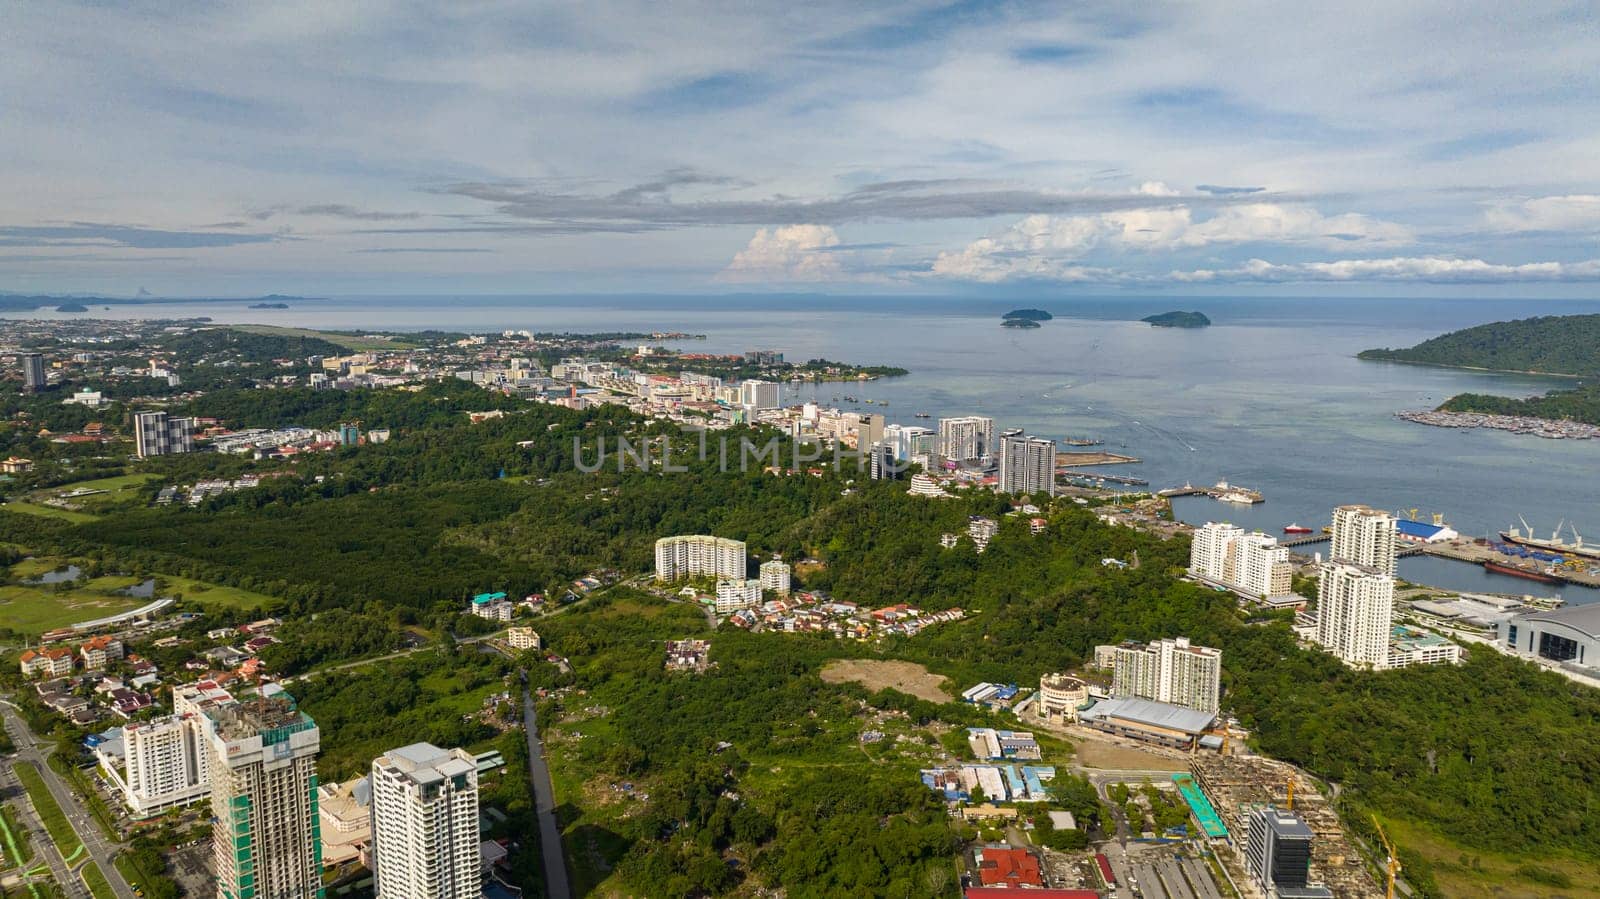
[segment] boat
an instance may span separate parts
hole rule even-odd
[[[1313,533],[1313,529],[1295,524],[1291,524],[1283,528],[1284,534],[1309,534]]]
[[[920,419],[927,419],[931,418],[931,414],[923,412],[914,413],[914,417]]]
[[[1547,583],[1561,583],[1560,579],[1537,569],[1526,569],[1510,565],[1498,563],[1491,561],[1484,561],[1483,566],[1487,572],[1502,574]]]
[[[1259,501],[1258,499],[1241,490],[1234,489],[1219,493],[1216,498],[1221,502],[1237,504],[1253,504]]]
[[[1559,525],[1548,540],[1532,537],[1533,532],[1524,519],[1519,518],[1522,528],[1509,528],[1499,533],[1504,542],[1550,551],[1570,554],[1592,559],[1600,559],[1600,546],[1585,545],[1583,539],[1574,526],[1564,521]],[[1563,526],[1572,531],[1575,539],[1571,544],[1559,538]]]

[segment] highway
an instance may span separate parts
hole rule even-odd
[[[105,876],[119,899],[135,899],[135,894],[112,863],[112,858],[122,846],[105,838],[80,799],[47,763],[47,756],[55,748],[48,741],[40,741],[10,706],[0,704],[0,714],[17,747],[15,759],[30,762],[39,770],[46,786],[67,817],[88,854]],[[74,873],[62,884],[68,895],[88,897],[89,893],[76,873],[86,860],[80,857],[67,864]],[[56,850],[36,845],[36,850],[48,854]],[[8,775],[15,779],[15,773],[8,771]]]
[[[561,835],[556,816],[552,784],[537,726],[534,701],[531,692],[524,688],[524,719],[528,742],[530,775],[535,795],[540,837],[546,893],[549,899],[572,899],[572,891],[565,863]]]

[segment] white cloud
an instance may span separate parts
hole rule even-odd
[[[1426,257],[1400,257],[1279,264],[1253,258],[1238,268],[1222,270],[1175,271],[1168,276],[1172,280],[1186,283],[1255,281],[1278,282],[1387,282],[1474,283],[1600,281],[1600,259],[1573,263],[1543,262],[1520,264],[1497,264],[1478,258]]]
[[[823,225],[790,225],[769,229],[759,228],[745,249],[736,254],[724,271],[718,276],[718,280],[740,282],[787,281],[817,282],[838,280],[846,276],[838,255],[830,249],[839,245],[840,241],[834,229]]]
[[[1255,243],[1298,244],[1327,247],[1357,245],[1379,247],[1409,244],[1414,240],[1408,227],[1354,213],[1326,216],[1309,206],[1259,203],[1227,207],[1198,222],[1189,207],[1178,205],[1166,208],[1127,210],[1075,216],[1028,215],[996,236],[975,240],[959,251],[940,253],[932,265],[932,275],[993,283],[1013,278],[1041,278],[1071,280],[1090,271],[1075,262],[1096,249],[1155,252],[1184,250],[1217,245]],[[1149,193],[1163,186],[1154,183],[1141,186],[1139,193]]]
[[[1584,231],[1600,229],[1600,195],[1575,194],[1534,198],[1497,204],[1486,211],[1485,219],[1492,228],[1509,231]]]

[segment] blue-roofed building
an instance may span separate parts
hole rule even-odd
[[[1401,518],[1396,521],[1396,534],[1399,539],[1414,543],[1434,543],[1452,540],[1460,537],[1459,533],[1444,525]]]

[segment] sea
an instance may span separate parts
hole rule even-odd
[[[1553,440],[1496,431],[1440,429],[1398,420],[1395,412],[1429,408],[1462,391],[1522,397],[1573,384],[1570,379],[1469,371],[1357,360],[1362,348],[1406,346],[1469,325],[1540,315],[1600,313],[1600,300],[1146,297],[1031,299],[791,295],[675,296],[402,296],[288,300],[290,309],[249,309],[245,300],[92,307],[90,313],[12,312],[9,317],[191,318],[312,328],[483,331],[681,331],[705,336],[668,345],[693,351],[724,353],[773,348],[790,360],[821,359],[907,368],[910,375],[858,384],[785,387],[785,403],[806,401],[881,413],[891,422],[931,425],[940,416],[980,414],[1042,436],[1091,438],[1140,462],[1089,470],[1146,479],[1153,489],[1223,480],[1262,492],[1266,502],[1246,508],[1199,497],[1174,501],[1175,515],[1194,524],[1217,519],[1278,534],[1289,523],[1320,529],[1339,503],[1365,503],[1431,521],[1435,514],[1466,536],[1487,536],[1525,521],[1541,537],[1561,527],[1600,544],[1600,441]],[[1402,578],[1447,589],[1561,596],[1571,602],[1600,602],[1600,590],[1520,580],[1449,560],[1415,557],[1400,561]],[[1204,311],[1214,325],[1196,330],[1156,328],[1137,320],[1142,316],[1176,309]],[[1056,317],[1035,330],[1001,328],[1001,315],[1014,308],[1042,308]]]

